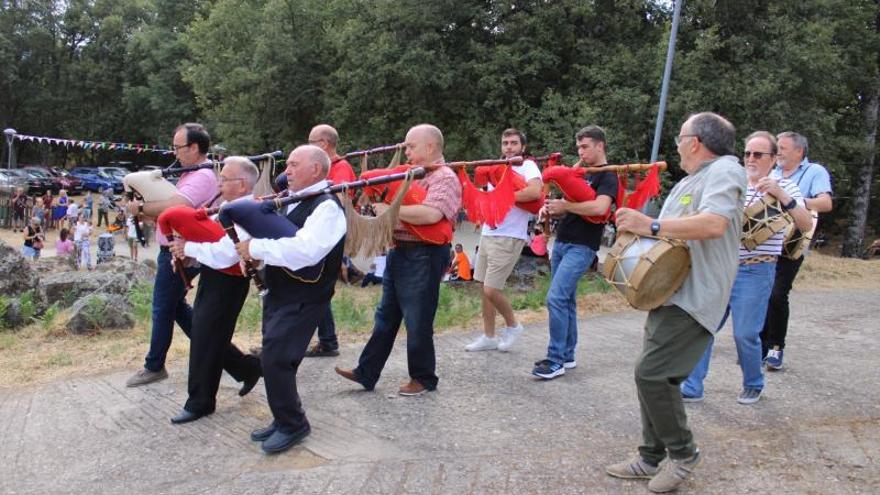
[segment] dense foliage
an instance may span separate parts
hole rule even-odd
[[[573,133],[584,124],[599,123],[609,132],[610,159],[619,163],[649,158],[672,10],[671,2],[654,0],[195,0],[22,0],[0,2],[0,122],[23,133],[110,141],[168,143],[171,129],[182,120],[202,120],[230,152],[258,152],[303,143],[312,124],[328,121],[341,131],[342,151],[399,141],[408,126],[422,122],[435,123],[446,133],[449,159],[473,159],[497,155],[499,130],[512,125],[526,130],[536,153],[561,149],[573,157]],[[688,113],[712,109],[734,121],[741,138],[754,130],[796,130],[810,137],[810,158],[828,165],[835,179],[836,208],[826,225],[839,230],[867,215],[874,168],[878,66],[878,5],[876,0],[690,0],[684,4],[660,158],[677,161],[672,138]],[[27,144],[19,150],[22,161],[79,162],[130,158],[103,152],[80,153]],[[852,200],[865,195],[864,208]]]

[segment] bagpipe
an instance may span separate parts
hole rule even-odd
[[[661,161],[648,164],[637,164],[607,165],[599,167],[582,167],[579,162],[573,167],[561,165],[546,167],[542,173],[542,179],[544,183],[544,195],[548,197],[551,186],[555,186],[559,190],[566,201],[573,202],[582,202],[595,200],[597,196],[596,192],[584,178],[586,174],[609,172],[618,173],[618,207],[626,207],[640,210],[649,199],[659,194],[660,189],[659,172],[667,168],[666,162]],[[580,215],[585,221],[593,223],[604,223],[608,221],[612,214],[610,206],[604,214],[591,216]],[[637,174],[633,192],[627,195],[627,173],[648,171],[644,178]]]
[[[361,171],[365,171],[369,169],[368,158],[373,155],[388,153],[393,151],[395,153],[388,166],[390,168],[400,165],[400,159],[403,147],[403,142],[397,144],[380,146],[363,150],[357,150],[342,155],[331,161],[331,169],[334,164],[343,160],[347,160],[359,157],[362,159],[360,167]],[[283,171],[277,175],[273,183],[273,188],[276,193],[284,191],[288,188],[288,184],[286,175]],[[333,181],[333,177],[327,177]]]
[[[217,169],[225,162],[209,163],[187,167],[174,166],[178,163],[175,159],[171,166],[161,170],[140,171],[127,174],[123,179],[124,189],[129,200],[139,199],[144,202],[155,202],[169,200],[177,194],[177,187],[166,178],[208,168]],[[283,156],[283,152],[279,151],[246,157],[253,162],[272,161]],[[145,241],[138,217],[134,216],[134,224],[137,236],[142,245],[145,245]]]
[[[276,195],[252,200],[242,199],[226,203],[219,207],[196,210],[193,214],[198,221],[214,223],[217,227],[211,227],[213,235],[216,235],[218,226],[236,244],[241,242],[235,228],[236,224],[254,238],[275,239],[295,236],[299,228],[283,216],[278,214],[278,211],[291,204],[325,194],[345,193],[351,190],[371,187],[394,182],[407,184],[411,179],[425,177],[425,168],[415,167],[404,172],[388,174],[381,177],[369,178],[327,186],[319,190],[302,193],[280,193]],[[262,297],[267,292],[264,282],[253,264],[250,260],[245,262],[245,273],[253,279]],[[208,218],[216,212],[218,216],[219,224]],[[401,194],[406,193],[406,187],[398,188]],[[347,237],[346,244],[348,250],[349,243]]]
[[[177,235],[189,242],[216,242],[223,238],[225,231],[220,224],[201,214],[204,209],[195,209],[186,205],[175,205],[164,210],[157,219],[157,225],[160,233],[170,239]],[[183,265],[180,259],[174,258],[175,269],[180,275],[187,289],[192,289],[190,281],[185,273]],[[236,276],[243,276],[239,266],[235,265],[218,270],[224,273]]]
[[[514,205],[536,215],[544,204],[544,195],[535,200],[524,202],[515,202],[515,193],[528,187],[524,177],[512,169],[528,160],[554,166],[561,160],[562,154],[557,152],[543,157],[518,157],[462,162],[453,162],[446,164],[452,168],[458,168],[458,174],[462,187],[462,204],[470,222],[480,224],[486,224],[493,228],[503,221],[507,214]],[[468,167],[474,167],[474,181],[469,178],[467,171]],[[493,186],[491,191],[481,190],[489,185]]]

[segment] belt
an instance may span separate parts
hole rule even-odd
[[[170,248],[167,246],[160,246],[160,251],[163,251],[170,252]]]
[[[757,256],[741,259],[739,262],[740,265],[749,265],[765,263],[773,263],[777,262],[777,255],[759,255]]]

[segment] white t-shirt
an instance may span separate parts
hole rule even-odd
[[[528,242],[528,224],[532,214],[514,205],[510,210],[502,222],[493,229],[486,225],[482,226],[482,236],[498,236],[509,237],[523,240]],[[522,176],[527,182],[536,178],[541,180],[541,173],[536,163],[532,160],[525,160],[521,165],[512,167],[512,170]]]
[[[68,217],[73,217],[75,218],[78,214],[78,209],[79,211],[78,205],[74,202],[72,202],[68,205],[66,213]]]
[[[77,223],[74,232],[74,241],[79,242],[85,239],[87,239],[91,231],[91,227],[85,223]]]
[[[375,257],[373,261],[375,266],[374,275],[378,277],[383,277],[384,272],[386,267],[386,256],[381,255]]]
[[[134,216],[127,216],[126,220],[127,232],[127,238],[132,239],[137,239],[137,233],[134,222]]]

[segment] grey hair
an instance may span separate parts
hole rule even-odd
[[[224,166],[234,165],[238,167],[240,172],[242,173],[249,186],[253,188],[256,184],[259,178],[260,172],[256,165],[249,159],[243,156],[229,156],[224,161]]]
[[[321,139],[323,139],[334,148],[337,146],[339,138],[337,130],[331,126],[326,124],[321,124],[313,127],[313,132],[316,132]]]
[[[808,139],[804,136],[796,132],[790,131],[780,132],[776,137],[778,141],[783,138],[788,138],[792,140],[796,148],[803,150],[803,156],[805,159],[808,155]]]
[[[702,112],[690,116],[688,120],[691,124],[690,133],[699,138],[700,141],[709,151],[718,156],[727,155],[734,155],[736,128],[725,118],[713,112]]]
[[[744,145],[748,145],[746,144],[753,139],[758,138],[764,138],[770,143],[771,153],[776,155],[778,150],[777,139],[770,132],[758,130],[753,132],[746,137],[744,141]]]
[[[323,151],[320,147],[313,145],[302,145],[293,150],[295,152],[301,149],[305,151],[309,163],[316,163],[321,166],[322,174],[322,178],[326,178],[330,168],[330,159],[326,152]]]

